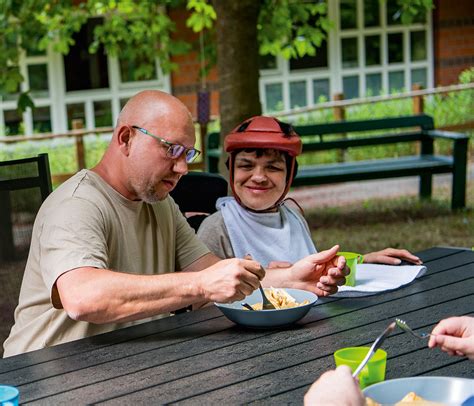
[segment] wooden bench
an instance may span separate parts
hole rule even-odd
[[[419,154],[415,155],[380,159],[313,165],[300,165],[293,186],[317,185],[342,182],[413,176],[419,176],[420,180],[419,192],[420,198],[430,198],[432,193],[432,174],[452,173],[452,194],[451,205],[453,209],[465,207],[466,193],[466,179],[468,138],[465,134],[434,130],[433,118],[425,114],[412,116],[354,121],[344,121],[315,125],[295,126],[295,130],[303,139],[303,155],[315,151],[355,148],[388,144],[409,143],[419,143]],[[209,172],[217,172],[220,153],[219,133],[208,134],[207,167]],[[434,142],[437,138],[449,140],[453,143],[452,155],[439,155],[434,152]]]

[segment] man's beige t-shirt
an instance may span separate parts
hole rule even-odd
[[[19,304],[15,311],[15,323],[4,345],[4,356],[10,356],[106,332],[142,322],[147,320],[126,323],[94,324],[70,319],[64,310],[53,308],[53,287],[58,277],[64,273],[79,267],[91,267],[111,269],[116,271],[137,274],[162,274],[181,270],[209,252],[205,246],[195,235],[171,197],[155,204],[127,200],[94,172],[83,170],[59,187],[45,202],[38,213],[33,230],[31,246],[19,297]]]

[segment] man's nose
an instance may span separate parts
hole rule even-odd
[[[188,165],[186,161],[185,154],[183,154],[172,162],[174,162],[173,168],[174,172],[178,173],[181,175],[186,175],[188,172]]]

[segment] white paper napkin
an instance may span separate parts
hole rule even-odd
[[[339,287],[338,293],[332,296],[337,297],[345,297],[366,296],[385,291],[393,290],[410,283],[415,279],[423,275],[427,271],[425,266],[408,265],[398,266],[374,264],[358,264],[356,272],[356,286],[343,286]]]

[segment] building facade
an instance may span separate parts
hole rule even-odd
[[[269,114],[300,107],[310,106],[329,99],[336,93],[343,93],[346,99],[402,91],[417,82],[426,88],[456,83],[460,72],[474,65],[474,2],[470,0],[436,0],[434,12],[408,25],[401,24],[396,0],[330,0],[328,4],[328,16],[334,23],[334,27],[316,56],[290,60],[270,57],[262,58],[259,88],[263,111]],[[0,135],[27,134],[50,132],[59,133],[72,129],[72,119],[82,119],[88,129],[105,126],[112,126],[126,100],[140,90],[153,88],[171,92],[183,101],[196,117],[196,94],[204,86],[198,75],[200,63],[199,54],[193,53],[173,58],[180,70],[164,76],[156,60],[156,71],[141,80],[134,80],[133,69],[129,62],[100,52],[90,56],[87,51],[95,21],[90,21],[76,37],[76,45],[66,57],[48,50],[45,54],[27,53],[21,58],[21,70],[26,80],[22,85],[21,91],[30,90],[37,107],[20,115],[16,109],[16,95],[4,95],[0,102]],[[205,87],[211,92],[211,114],[218,115],[218,76],[215,68],[206,79]],[[176,22],[180,38],[193,39],[194,34],[185,26],[186,13],[173,10],[172,18]]]

